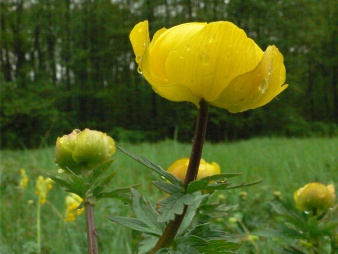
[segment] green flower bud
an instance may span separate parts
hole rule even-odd
[[[81,164],[73,160],[73,156],[72,156],[75,149],[77,135],[82,131],[75,129],[69,134],[62,137],[57,138],[57,140],[55,148],[55,161],[58,166],[63,169],[67,169],[67,168],[71,170],[75,173],[79,173],[81,169]]]
[[[327,210],[333,206],[335,201],[334,189],[333,185],[326,186],[320,183],[314,182],[315,183],[310,183],[301,188],[294,192],[294,199],[296,204],[296,208],[301,211],[311,211],[315,209],[321,210],[323,211]]]
[[[75,143],[76,143],[74,151],[72,156],[75,161],[82,164],[86,164],[90,166],[94,166],[102,163],[106,161],[111,158],[111,156],[115,153],[116,149],[114,140],[112,138],[101,132],[93,130],[86,129],[77,135]]]
[[[60,168],[64,169],[68,168],[76,174],[81,173],[81,169],[84,168],[91,169],[108,160],[109,160],[116,150],[115,142],[112,138],[101,132],[93,130],[86,129],[83,131],[75,130],[70,134],[57,139],[55,150],[55,161],[59,166]]]

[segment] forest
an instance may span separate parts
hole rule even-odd
[[[234,114],[218,108],[210,108],[207,138],[210,142],[232,141],[262,136],[304,137],[315,136],[338,136],[338,88],[337,81],[338,59],[337,53],[338,39],[337,5],[335,0],[127,0],[1,0],[0,5],[0,37],[1,49],[0,53],[1,125],[1,148],[11,149],[24,148],[34,148],[54,144],[55,138],[76,128],[82,129],[87,128],[103,131],[117,140],[136,142],[153,142],[166,139],[173,139],[181,141],[191,141],[196,113],[194,104],[169,102],[156,94],[138,71],[128,34],[137,22],[149,20],[151,34],[163,27],[170,27],[187,22],[209,22],[221,20],[231,21],[245,31],[264,51],[268,45],[276,45],[283,55],[286,68],[288,89],[266,106],[257,110]]]

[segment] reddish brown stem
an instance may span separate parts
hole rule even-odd
[[[86,224],[87,232],[88,252],[88,254],[98,254],[97,235],[96,227],[95,226],[94,213],[95,205],[93,195],[89,194],[86,200],[85,205]]]
[[[195,180],[197,176],[200,162],[202,154],[203,145],[204,143],[207,124],[208,114],[208,103],[201,99],[200,103],[200,107],[196,124],[195,132],[194,136],[194,140],[187,172],[185,177],[184,184],[186,188],[189,183]],[[185,216],[188,207],[186,205],[182,214],[175,216],[174,220],[169,221],[162,235],[159,239],[155,246],[150,253],[153,254],[158,250],[162,248],[166,247],[170,245],[174,239],[178,231]]]

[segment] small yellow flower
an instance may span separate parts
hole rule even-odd
[[[226,109],[233,113],[241,112],[263,106],[287,88],[287,85],[283,85],[285,81],[285,67],[283,63],[283,56],[275,46],[269,46],[264,53],[255,42],[246,35],[244,31],[230,22],[223,21],[208,23],[186,23],[167,29],[163,28],[157,31],[150,43],[148,21],[137,23],[130,34],[130,38],[138,66],[138,70],[152,86],[153,90],[161,96],[172,101],[189,101],[199,107],[199,102],[203,99],[214,106]]]
[[[40,204],[44,204],[46,201],[48,192],[52,189],[52,185],[54,182],[52,179],[48,178],[44,179],[44,177],[43,176],[39,176],[36,182],[36,192],[35,190],[36,195],[38,195]]]
[[[335,201],[335,195],[334,186],[330,185],[326,186],[317,182],[313,182],[315,183],[310,183],[301,188],[294,192],[294,198],[297,209],[301,211],[311,211],[314,209],[323,210],[327,210],[333,206]]]
[[[189,158],[183,158],[176,161],[167,168],[167,171],[174,175],[176,177],[183,181],[184,181],[185,176],[187,171],[189,162]],[[201,159],[198,174],[196,180],[209,176],[220,174],[220,168],[218,164],[214,162],[210,163],[212,164],[206,162],[205,160]]]
[[[20,171],[20,175],[19,186],[21,189],[25,189],[28,186],[29,178],[26,173],[25,170],[26,169],[21,168]]]
[[[76,216],[80,216],[84,210],[84,207],[78,209],[79,205],[82,203],[83,199],[77,195],[73,193],[70,193],[65,199],[66,206],[67,206],[64,220],[65,222],[74,221],[76,218]]]

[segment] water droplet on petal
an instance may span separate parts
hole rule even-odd
[[[137,55],[135,60],[136,60],[137,63],[141,62],[142,58],[141,56]]]
[[[74,134],[78,134],[82,131],[78,129],[74,129],[73,132]]]
[[[202,53],[200,56],[200,62],[204,65],[208,65],[209,63],[209,55],[208,57],[207,53]]]
[[[268,80],[266,79],[264,79],[261,84],[260,83],[259,89],[263,94],[267,92],[268,88]]]
[[[186,46],[185,44],[185,49],[188,51],[192,50],[191,49],[191,47],[188,43]]]
[[[138,73],[141,74],[142,74],[142,71],[140,67],[138,67],[137,70]]]

